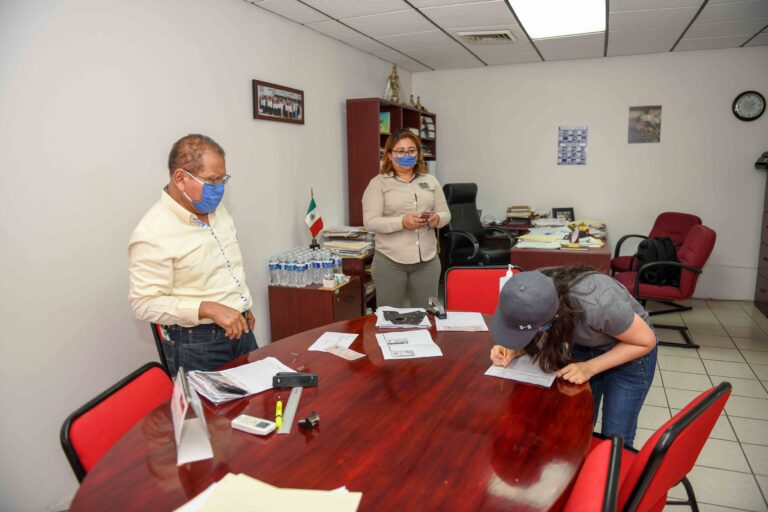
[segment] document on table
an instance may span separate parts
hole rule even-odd
[[[560,249],[560,243],[556,241],[550,242],[544,242],[524,241],[522,240],[517,242],[517,244],[513,247],[520,249]]]
[[[489,331],[481,313],[471,312],[460,312],[448,311],[446,319],[435,318],[437,331]]]
[[[422,330],[415,330],[413,331],[408,331],[389,333],[380,333],[376,334],[377,341],[382,351],[385,360],[396,359],[407,359],[427,357],[437,357],[443,355],[439,347],[434,343],[429,332]]]
[[[488,375],[546,387],[551,387],[555,377],[554,373],[548,373],[543,371],[538,364],[538,362],[534,362],[530,356],[526,355],[514,359],[506,368],[496,365],[492,365],[484,374]]]
[[[263,359],[233,368],[216,372],[192,371],[188,373],[188,380],[197,391],[213,403],[217,404],[261,392],[272,388],[272,377],[279,372],[296,372],[273,357],[268,357]]]
[[[185,505],[179,508],[176,512],[241,512],[271,512],[275,510],[311,510],[315,512],[352,512],[357,510],[362,497],[361,492],[348,492],[344,488],[333,491],[301,489],[278,488],[244,474],[235,474],[229,473]]]
[[[327,351],[328,347],[337,346],[348,348],[352,344],[358,335],[353,333],[324,332],[308,349],[310,351]]]

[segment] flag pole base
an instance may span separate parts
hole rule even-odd
[[[319,243],[317,241],[316,237],[312,237],[311,243],[309,247],[311,249],[319,249],[320,247]]]

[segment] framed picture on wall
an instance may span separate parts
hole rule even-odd
[[[253,111],[254,119],[258,119],[299,124],[305,124],[305,116],[304,93],[300,90],[257,80],[252,80],[253,96]]]
[[[569,222],[574,221],[575,219],[574,209],[570,207],[565,208],[552,208],[552,217],[561,220]]]

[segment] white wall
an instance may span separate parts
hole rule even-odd
[[[448,71],[413,73],[413,89],[437,116],[438,174],[442,183],[472,181],[479,185],[478,208],[502,218],[508,205],[527,204],[540,208],[574,206],[577,216],[605,220],[614,242],[623,234],[648,232],[658,212],[673,210],[698,214],[718,235],[716,246],[697,289],[697,296],[747,300],[753,296],[766,173],[754,169],[754,162],[768,147],[768,113],[755,122],[739,122],[731,112],[732,101],[741,91],[755,89],[768,96],[768,47],[727,50],[665,54],[531,64]],[[663,105],[660,144],[627,144],[628,106]],[[588,125],[589,131],[587,166],[556,166],[557,131],[559,125]]]
[[[0,200],[3,208],[1,266],[3,273],[0,303],[3,330],[0,357],[0,448],[3,463],[0,472],[0,510],[46,510],[65,504],[77,485],[58,443],[61,420],[78,406],[156,354],[147,324],[133,321],[127,297],[127,241],[135,224],[158,196],[167,179],[166,158],[173,141],[190,132],[203,132],[221,143],[228,154],[228,171],[233,175],[225,200],[237,223],[257,320],[257,336],[261,344],[269,340],[266,263],[270,255],[309,242],[304,220],[311,186],[328,225],[346,221],[346,143],[344,99],[380,96],[392,65],[238,0],[35,0],[3,0],[0,4]],[[260,79],[304,90],[306,103],[306,126],[252,120],[251,79]],[[410,73],[401,70],[402,89],[410,95]]]

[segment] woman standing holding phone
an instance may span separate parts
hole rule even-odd
[[[653,380],[657,353],[657,339],[648,314],[623,286],[610,277],[586,267],[553,267],[539,271],[523,272],[510,278],[502,289],[498,305],[492,321],[491,333],[495,343],[490,356],[494,364],[506,366],[516,357],[527,353],[536,358],[544,371],[556,372],[557,377],[576,384],[590,383],[593,395],[595,421],[602,401],[602,435],[617,433],[622,436],[626,445],[631,447],[635,437],[639,412]]]
[[[437,297],[441,267],[437,252],[437,238],[434,230],[444,226],[450,222],[450,213],[441,187],[436,178],[428,174],[424,163],[421,142],[418,136],[407,130],[399,130],[390,135],[385,145],[382,157],[380,174],[371,180],[363,195],[362,200],[364,227],[375,234],[375,252],[373,262],[372,275],[376,288],[377,306],[402,307],[405,296],[409,296],[412,307],[427,307],[429,297]]]

